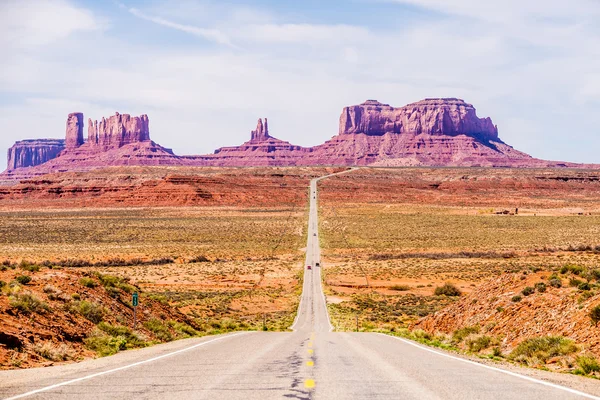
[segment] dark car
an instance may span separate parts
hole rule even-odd
[[[320,263],[318,262],[316,262],[315,265],[315,267],[320,267]]]
[[[309,270],[311,270],[312,269],[310,265],[308,265],[307,268]]]

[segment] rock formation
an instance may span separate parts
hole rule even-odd
[[[65,140],[59,139],[38,139],[36,140],[25,140],[16,142],[8,151],[8,170],[15,170],[21,168],[31,167],[42,164],[58,156],[65,148]]]
[[[100,122],[96,121],[88,120],[88,143],[90,147],[99,147],[104,149],[113,148],[118,148],[128,144],[147,141],[150,141],[149,128],[149,120],[147,115],[142,115],[138,117],[132,117],[128,114],[121,114],[117,113],[107,119],[103,118]]]
[[[67,119],[66,126],[66,148],[71,149],[76,148],[80,146],[84,143],[83,132],[83,114],[78,112],[69,114]]]
[[[442,98],[440,99],[427,99],[398,108],[392,107],[374,100],[369,100],[362,104],[344,108],[340,120],[339,134],[363,134],[379,136],[389,133],[417,135],[423,134],[455,136],[461,134],[474,137],[484,141],[494,141],[499,142],[497,127],[493,124],[490,118],[481,119],[477,117],[475,108],[462,100],[453,98]]]
[[[479,118],[474,107],[462,100],[454,98],[427,99],[398,108],[372,100],[353,106],[345,107],[341,113],[338,135],[318,146],[307,148],[291,144],[270,135],[267,119],[259,119],[255,130],[251,130],[250,139],[242,145],[219,148],[212,154],[196,156],[175,156],[171,150],[162,147],[150,140],[148,115],[132,117],[128,114],[119,114],[97,121],[88,120],[87,142],[83,138],[83,113],[68,114],[66,138],[61,148],[60,141],[19,141],[9,152],[9,167],[4,176],[14,179],[56,171],[82,170],[115,165],[235,166],[457,166],[500,167],[598,167],[594,165],[554,162],[536,159],[505,144],[498,136],[498,129],[489,118]]]

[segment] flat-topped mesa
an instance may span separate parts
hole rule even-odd
[[[266,140],[270,138],[268,130],[268,121],[265,117],[264,124],[263,126],[263,122],[261,118],[259,118],[257,124],[256,130],[251,131],[251,142],[257,142]]]
[[[463,100],[455,98],[429,98],[399,108],[395,108],[374,100],[368,100],[362,104],[343,108],[341,116],[339,134],[364,134],[374,136],[381,136],[388,133],[418,135],[422,134],[455,136],[462,134],[474,137],[480,140],[500,142],[497,128],[490,118],[478,118],[474,107]]]
[[[27,140],[17,141],[8,151],[8,171],[16,170],[16,169],[36,166],[55,158],[65,149],[65,140],[61,139],[37,139],[33,140]]]
[[[77,112],[73,113],[69,113],[66,124],[66,149],[72,149],[76,148],[80,146],[84,143],[83,130],[83,113]]]
[[[131,143],[150,141],[149,128],[149,121],[148,116],[144,114],[138,117],[132,117],[128,114],[119,114],[118,112],[113,116],[97,121],[88,120],[88,142],[90,147],[113,148],[118,148]]]

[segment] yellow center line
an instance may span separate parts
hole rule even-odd
[[[306,379],[304,383],[305,387],[306,388],[311,389],[315,387],[315,381],[312,379]]]
[[[308,354],[313,354],[313,349],[308,349]]]
[[[309,348],[313,346],[313,343],[312,342],[308,342],[308,346]]]
[[[314,366],[314,361],[308,361],[307,360],[306,365],[310,367]]]

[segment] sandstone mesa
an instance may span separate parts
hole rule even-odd
[[[8,150],[8,169],[2,174],[4,178],[14,179],[54,172],[80,171],[109,166],[137,165],[208,166],[441,166],[514,167],[594,167],[590,165],[539,160],[509,146],[499,138],[498,129],[489,118],[479,118],[474,107],[461,99],[451,98],[431,98],[396,108],[373,100],[343,108],[340,118],[338,134],[323,144],[312,147],[297,146],[269,135],[268,120],[259,119],[255,130],[251,131],[250,140],[238,146],[218,148],[213,154],[180,156],[150,140],[148,115],[134,116],[119,113],[99,121],[87,120],[87,137],[84,137],[84,117],[82,113],[70,113],[67,118],[65,139],[21,140]]]

